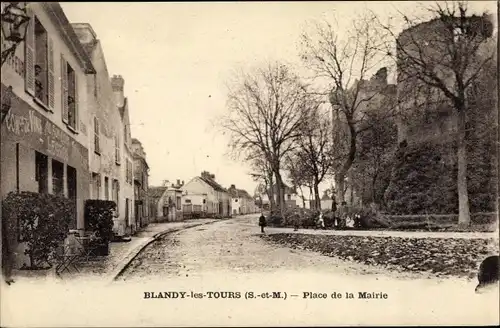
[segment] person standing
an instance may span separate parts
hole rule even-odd
[[[266,225],[266,219],[263,214],[262,212],[261,215],[259,218],[259,225],[261,228],[261,233],[265,233],[264,229]]]
[[[332,193],[332,206],[331,211],[332,209],[333,223],[333,228],[335,228],[336,227],[338,223],[337,214],[337,205],[336,200],[334,195]]]
[[[320,212],[318,221],[318,225],[320,228],[324,230],[325,228],[325,224],[323,216],[323,214],[324,213]]]

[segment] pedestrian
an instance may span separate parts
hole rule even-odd
[[[266,225],[266,219],[263,214],[262,212],[261,215],[259,219],[259,225],[261,228],[261,233],[265,233],[264,229]]]
[[[323,216],[323,214],[324,213],[320,212],[318,220],[318,226],[322,229],[324,230],[325,228],[325,224]]]

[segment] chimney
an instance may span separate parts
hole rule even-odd
[[[182,180],[181,184],[183,187],[184,183],[184,180]]]
[[[180,183],[180,179],[177,179],[177,184],[179,187]]]
[[[216,175],[212,174],[210,176],[211,179],[215,180],[215,176]]]
[[[231,184],[230,189],[235,189],[235,185],[233,184]]]
[[[113,90],[116,105],[120,107],[124,105],[124,85],[125,81],[121,75],[114,75],[111,79],[112,90]]]
[[[97,40],[95,31],[92,28],[90,24],[86,23],[72,23],[71,25],[80,42],[80,43],[84,44],[94,42]]]

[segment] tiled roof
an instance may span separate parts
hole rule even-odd
[[[246,190],[240,189],[233,189],[232,188],[228,189],[228,191],[233,198],[242,198],[253,199],[253,198]]]
[[[227,192],[227,190],[225,189],[219,184],[213,180],[209,178],[205,177],[200,177],[201,180],[205,182],[213,188],[214,190],[222,192]]]
[[[149,197],[152,198],[157,199],[161,198],[161,197],[168,188],[169,187],[150,187],[148,191]]]

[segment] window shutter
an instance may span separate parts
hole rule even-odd
[[[77,131],[79,131],[79,109],[78,102],[79,104],[78,87],[78,80],[76,72],[75,71],[74,78],[74,110],[75,124],[74,129]]]
[[[62,121],[67,124],[68,122],[68,90],[67,69],[67,64],[62,54],[61,55],[61,61],[60,59],[61,65],[61,103]]]
[[[30,18],[27,29],[25,40],[25,89],[28,94],[35,96],[35,74],[34,70],[35,56],[35,34],[34,30],[35,22],[33,11],[29,8],[26,8],[27,14]]]
[[[55,101],[55,92],[54,69],[54,60],[53,41],[50,37],[47,40],[47,49],[48,71],[48,105],[49,109],[54,109]]]

